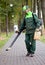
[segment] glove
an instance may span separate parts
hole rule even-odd
[[[38,27],[36,30],[37,31],[39,31]]]

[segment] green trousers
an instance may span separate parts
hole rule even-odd
[[[36,49],[36,40],[34,40],[34,34],[32,32],[31,34],[27,34],[25,35],[25,39],[26,47],[28,52],[34,54]]]

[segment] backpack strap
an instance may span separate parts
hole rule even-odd
[[[37,27],[37,23],[35,21],[34,14],[32,12],[33,20],[34,22]]]

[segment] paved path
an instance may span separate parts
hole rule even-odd
[[[39,41],[37,41],[36,46],[37,46],[36,51],[34,57],[26,57],[25,54],[27,53],[24,40],[25,40],[25,36],[24,38],[25,35],[22,33],[17,40],[11,49],[11,50],[6,52],[5,49],[9,47],[7,46],[9,46],[16,35],[15,33],[11,38],[3,48],[0,52],[0,65],[45,65],[45,44],[44,44]]]

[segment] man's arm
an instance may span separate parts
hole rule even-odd
[[[35,22],[38,29],[42,24],[41,19],[39,19],[35,14],[34,16]]]
[[[24,30],[26,28],[25,25],[25,20],[24,18],[21,22],[19,29],[19,32]]]

